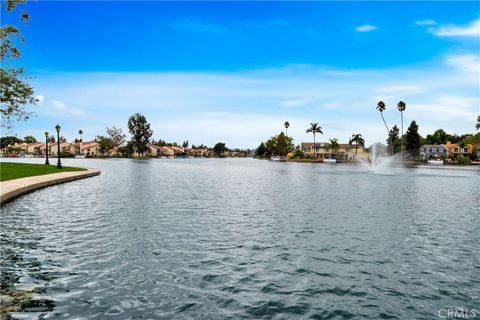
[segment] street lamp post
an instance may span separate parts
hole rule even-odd
[[[62,169],[62,166],[60,158],[60,141],[59,134],[61,127],[57,124],[55,128],[57,132],[57,157],[58,155],[57,167],[58,169]]]
[[[48,143],[49,133],[47,132],[45,132],[46,142],[46,158],[45,165],[49,165],[50,164],[49,162],[48,147]]]

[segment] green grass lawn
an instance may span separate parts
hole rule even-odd
[[[57,169],[55,165],[34,164],[18,163],[4,162],[0,162],[0,181],[4,181],[27,177],[43,175],[62,172],[80,171],[87,170],[83,168],[71,167],[64,167],[61,169]]]

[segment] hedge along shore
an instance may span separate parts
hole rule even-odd
[[[0,182],[0,201],[2,205],[25,194],[50,186],[95,176],[100,175],[100,170],[94,169],[88,169],[85,171],[81,171],[65,172],[43,175],[29,177],[11,180]]]

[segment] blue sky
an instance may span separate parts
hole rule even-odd
[[[462,134],[473,132],[476,115],[480,113],[480,4],[473,2],[154,2],[109,2],[39,1],[19,7],[30,12],[31,21],[21,29],[25,37],[20,62],[34,78],[33,83],[41,102],[34,109],[38,115],[27,122],[16,124],[14,130],[20,137],[31,133],[37,136],[60,122],[67,138],[74,139],[79,128],[84,130],[86,139],[105,133],[105,127],[114,125],[126,129],[127,117],[135,112],[142,112],[152,124],[155,138],[211,145],[221,140],[231,147],[253,147],[281,130],[285,120],[291,123],[289,131],[297,143],[312,139],[304,132],[310,122],[318,122],[324,129],[323,141],[335,137],[345,142],[352,133],[362,132],[368,143],[385,140],[381,119],[374,106],[380,98],[387,103],[386,118],[390,125],[399,124],[399,115],[394,108],[399,99],[407,102],[406,123],[415,119],[424,135],[438,128]],[[2,13],[2,24],[17,23],[15,13]]]

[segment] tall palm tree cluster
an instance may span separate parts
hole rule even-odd
[[[387,130],[388,138],[390,141],[390,145],[391,149],[390,151],[392,155],[394,154],[393,143],[390,136],[390,131],[386,122],[384,118],[383,113],[385,111],[386,107],[385,103],[383,101],[379,101],[376,108],[380,111],[382,119]],[[406,103],[403,101],[399,101],[397,105],[397,109],[400,111],[401,117],[401,154],[403,159],[403,149],[404,141],[403,143],[404,138],[403,131],[403,112],[405,111],[406,107]]]
[[[313,133],[313,141],[312,150],[314,154],[314,157],[317,157],[316,134],[323,134],[323,130],[321,126],[316,122],[312,122],[309,127],[306,131],[306,133]],[[351,146],[355,141],[355,154],[357,155],[358,150],[358,146],[364,146],[365,141],[360,133],[356,133],[358,134],[353,134],[351,139],[348,141]],[[330,140],[330,144],[329,142],[328,148],[332,150],[334,154],[336,154],[339,146],[338,139],[334,138]],[[287,136],[287,130],[290,125],[288,121],[284,122],[285,132],[285,136]]]
[[[357,158],[358,147],[359,145],[363,146],[365,145],[365,141],[360,133],[356,133],[358,134],[353,134],[351,140],[350,138],[349,143],[351,146],[354,141],[355,143],[355,158]]]

